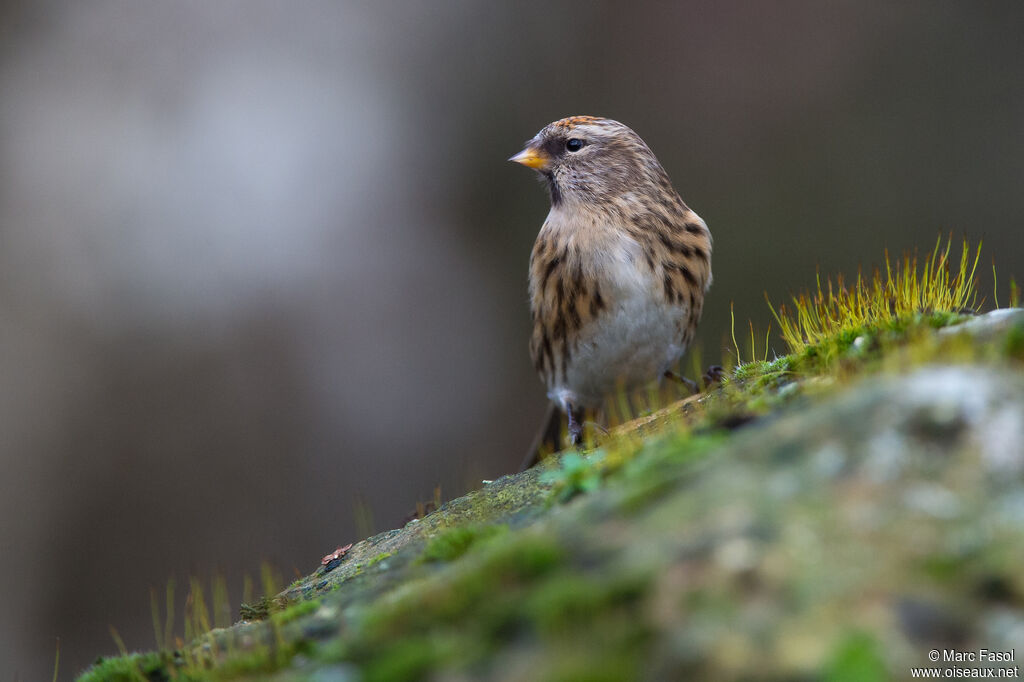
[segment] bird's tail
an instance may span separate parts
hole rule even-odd
[[[560,409],[553,403],[549,403],[541,427],[538,431],[520,467],[520,471],[525,471],[541,461],[543,457],[561,449],[562,437],[564,429],[564,418]]]

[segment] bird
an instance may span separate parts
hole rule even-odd
[[[546,387],[549,404],[548,417],[522,467],[527,468],[538,461],[541,444],[553,440],[557,451],[562,412],[568,417],[568,439],[573,446],[582,443],[584,412],[598,409],[617,389],[632,390],[667,376],[694,385],[671,371],[693,340],[711,282],[712,236],[704,220],[683,201],[656,156],[636,132],[616,120],[594,116],[570,116],[546,125],[510,160],[539,172],[550,196],[550,210],[539,231],[529,259],[529,294],[532,329],[529,346],[535,369]]]

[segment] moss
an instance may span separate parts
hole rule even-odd
[[[823,678],[829,682],[879,682],[890,679],[878,642],[869,633],[857,632],[847,636],[841,641],[825,666]]]
[[[921,573],[929,579],[941,584],[957,580],[965,569],[968,563],[963,556],[953,555],[943,553],[929,556],[919,561],[917,565]]]
[[[1019,361],[1024,361],[1024,322],[1019,322],[1011,327],[1004,339],[1002,345],[1002,353],[1007,357]]]
[[[393,552],[382,552],[369,560],[366,564],[367,568],[368,567],[375,565],[393,556]]]
[[[271,613],[280,609],[283,605],[280,599],[262,596],[256,602],[250,603],[242,603],[240,606],[240,619],[250,621],[257,621],[266,619]]]
[[[489,622],[489,629],[500,628],[507,620],[508,614],[481,608],[499,594],[506,594],[554,570],[564,559],[564,550],[554,538],[525,533],[509,541],[490,544],[473,557],[473,562],[454,575],[440,577],[410,586],[397,598],[370,611],[363,618],[361,638],[355,648],[374,648],[378,642],[429,631],[439,626],[460,623],[469,618],[474,620],[480,615]]]
[[[636,619],[617,609],[637,609],[650,583],[649,577],[630,573],[607,579],[581,577],[577,571],[565,567],[565,544],[550,535],[526,532],[506,542],[487,543],[457,575],[430,579],[410,587],[401,597],[364,615],[358,639],[334,654],[347,660],[366,662],[367,679],[396,680],[419,679],[426,671],[453,666],[462,667],[483,659],[485,655],[527,628],[546,638],[593,626],[595,617],[610,623],[602,628],[609,633],[608,641],[619,649],[631,647]],[[594,670],[592,656],[587,665],[562,665],[550,679],[587,679],[585,670]],[[618,671],[634,669],[620,660],[611,670]]]
[[[493,525],[487,526],[471,525],[463,527],[455,527],[444,531],[430,539],[419,559],[425,562],[443,562],[452,561],[462,556],[476,543],[501,534],[509,529],[504,525]]]
[[[483,558],[481,569],[494,575],[503,580],[528,580],[545,574],[563,563],[566,557],[566,550],[557,539],[548,535],[533,533],[524,533],[519,536],[497,545]]]
[[[77,679],[81,682],[160,682],[171,679],[167,671],[164,655],[154,653],[140,654],[134,654],[113,658],[99,658],[90,669]]]
[[[962,246],[956,276],[951,276],[951,237],[943,249],[941,237],[930,255],[919,268],[918,257],[907,254],[893,266],[886,252],[884,274],[877,268],[869,279],[859,273],[853,285],[848,286],[841,275],[834,281],[827,279],[823,288],[820,276],[814,293],[802,293],[792,299],[793,310],[769,305],[783,337],[792,350],[798,352],[805,347],[829,339],[841,350],[853,340],[850,336],[858,330],[880,326],[890,326],[891,320],[927,320],[938,325],[947,324],[952,317],[969,310],[976,310],[977,302],[976,268],[980,255],[980,246],[975,252],[972,260],[970,245],[965,241]]]
[[[560,458],[558,468],[544,472],[541,480],[552,486],[552,494],[554,499],[560,502],[567,502],[578,494],[592,492],[599,487],[602,479],[601,465],[604,455],[603,451],[599,451],[586,458],[574,452],[569,452]]]
[[[292,605],[279,612],[273,613],[270,619],[277,625],[283,625],[316,611],[320,605],[320,600],[309,600],[311,601],[300,602]]]
[[[486,525],[498,522],[520,522],[538,514],[543,510],[547,486],[537,484],[541,468],[535,468],[516,476],[506,476],[491,482],[485,488],[473,491],[462,497],[448,502],[439,510],[419,522],[419,529],[424,532],[438,531],[447,528],[471,525]]]
[[[870,324],[842,330],[813,344],[805,346],[792,355],[784,358],[788,366],[786,372],[779,372],[780,377],[789,372],[798,377],[844,374],[849,375],[871,370],[880,360],[899,348],[920,343],[934,343],[934,339],[928,332],[937,328],[948,326],[968,318],[963,314],[946,312],[916,313],[874,321]]]
[[[647,576],[587,577],[574,572],[562,572],[549,578],[535,588],[530,595],[525,608],[530,619],[544,636],[548,636],[573,631],[581,626],[589,624],[596,618],[614,618],[618,607],[634,604],[646,591],[650,581]]]
[[[377,651],[365,667],[363,679],[367,682],[409,682],[420,679],[428,672],[454,656],[455,652],[451,646],[446,646],[432,636],[406,638],[391,643]]]
[[[296,655],[303,654],[308,655],[313,652],[312,644],[308,641],[300,639],[286,640],[280,637],[274,644],[257,646],[252,649],[242,652],[236,652],[226,657],[216,668],[216,674],[203,675],[200,679],[212,679],[227,680],[255,673],[270,673],[278,670],[290,663]]]
[[[934,329],[938,329],[952,325],[962,321],[968,317],[962,313],[943,311],[937,311],[930,314],[926,319],[928,325]]]
[[[364,679],[368,682],[401,682],[418,679],[438,662],[438,654],[427,640],[412,639],[398,642],[390,648],[383,651],[366,665]]]
[[[701,460],[726,438],[722,431],[703,434],[682,434],[652,442],[641,456],[637,456],[624,467],[621,475],[625,482],[618,503],[620,510],[627,514],[634,514],[654,504],[678,485],[680,480],[692,471],[692,464]]]
[[[502,642],[507,642],[521,634],[527,626],[527,618],[524,612],[524,597],[517,590],[494,592],[475,607],[474,616],[474,631],[482,646],[489,650],[498,649]]]
[[[640,669],[637,661],[631,658],[591,652],[565,656],[551,662],[550,670],[540,672],[538,679],[548,682],[617,682],[640,679]]]

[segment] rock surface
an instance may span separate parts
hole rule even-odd
[[[991,314],[937,333],[923,361],[913,358],[844,379],[794,376],[770,383],[757,418],[729,431],[709,427],[716,420],[678,419],[643,437],[494,481],[421,519],[356,544],[333,570],[319,569],[278,596],[282,612],[206,634],[190,652],[139,655],[129,661],[143,675],[156,680],[173,668],[181,679],[376,680],[480,680],[873,679],[910,678],[912,667],[930,667],[929,652],[1012,651],[1024,654],[1024,310]],[[86,677],[115,680],[126,660],[100,662]],[[939,667],[1012,668],[1017,662],[940,662]],[[715,412],[715,396],[685,408],[700,415]],[[204,655],[217,662],[211,668],[195,663]]]

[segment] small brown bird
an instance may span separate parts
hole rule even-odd
[[[533,328],[530,349],[535,367],[546,385],[557,434],[559,420],[555,405],[568,415],[570,441],[576,445],[582,440],[583,410],[596,409],[620,386],[629,391],[669,374],[693,338],[711,280],[712,237],[704,221],[682,201],[653,152],[632,129],[614,120],[589,116],[573,116],[547,125],[511,160],[539,171],[550,191],[551,208],[534,245],[530,262],[529,287]]]

